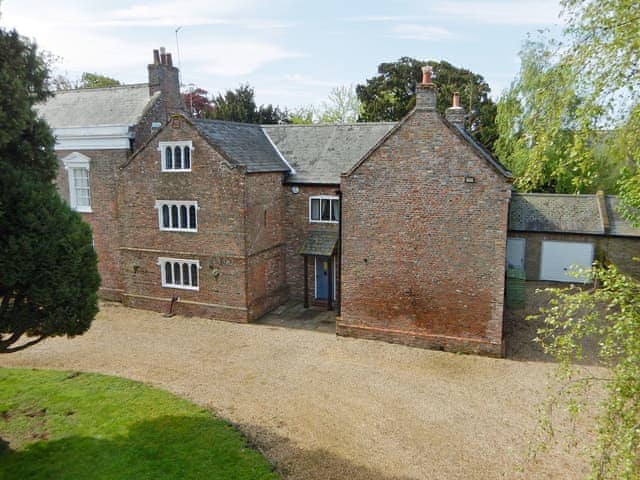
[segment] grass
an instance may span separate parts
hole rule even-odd
[[[230,425],[212,416],[210,412],[166,392],[124,379],[95,374],[13,369],[0,369],[0,440],[0,479],[155,479],[278,479],[270,465],[259,453],[248,447],[241,434]]]

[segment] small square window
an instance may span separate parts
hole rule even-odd
[[[309,204],[309,216],[310,222],[319,223],[338,223],[340,218],[340,202],[339,197],[327,196],[319,196],[317,197],[311,197]]]

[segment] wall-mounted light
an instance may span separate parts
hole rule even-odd
[[[298,194],[299,192],[300,191],[298,186],[293,186],[292,185],[291,190],[293,194]]]
[[[471,176],[465,176],[464,179],[465,183],[475,183],[475,177]]]

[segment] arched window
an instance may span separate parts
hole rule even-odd
[[[185,229],[187,228],[188,222],[187,211],[187,207],[183,204],[180,208],[180,228]]]
[[[192,229],[196,229],[196,209],[195,205],[193,205],[189,207],[189,228]]]
[[[191,267],[191,285],[195,287],[199,286],[198,285],[198,267],[196,264],[192,264]]]
[[[171,147],[167,146],[165,150],[165,169],[169,170],[173,169],[172,155],[172,151]]]
[[[180,265],[177,261],[173,264],[174,270],[174,280],[176,285],[180,285],[181,283],[181,270]]]
[[[183,168],[185,169],[189,169],[191,168],[190,161],[190,152],[191,150],[189,146],[185,146],[184,149],[184,164]]]
[[[182,271],[183,285],[188,286],[190,282],[189,283],[190,275],[189,268],[189,264],[185,263],[182,266]]]
[[[170,228],[170,217],[169,206],[167,205],[163,205],[162,207],[162,211],[163,227],[166,228]]]
[[[174,205],[173,205],[171,209],[172,216],[171,220],[172,220],[171,228],[179,228],[179,221],[178,206]]]
[[[174,149],[174,151],[175,169],[178,170],[182,169],[182,151],[181,147],[177,146]]]
[[[167,284],[171,284],[173,283],[172,278],[172,266],[170,262],[165,262],[165,283]]]

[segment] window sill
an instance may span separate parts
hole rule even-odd
[[[159,228],[160,231],[167,232],[171,232],[190,233],[197,233],[198,230],[196,229],[185,229],[165,228]]]
[[[71,209],[79,213],[93,213],[93,210],[90,208],[92,207],[77,207]]]
[[[199,291],[199,287],[186,286],[176,285],[163,284],[162,287],[165,288],[179,289],[184,290]]]
[[[329,221],[321,220],[309,220],[309,223],[316,223],[333,224],[339,224],[339,221],[335,221],[327,220]]]
[[[164,173],[181,173],[190,172],[193,170],[189,169],[162,169],[161,172]]]

